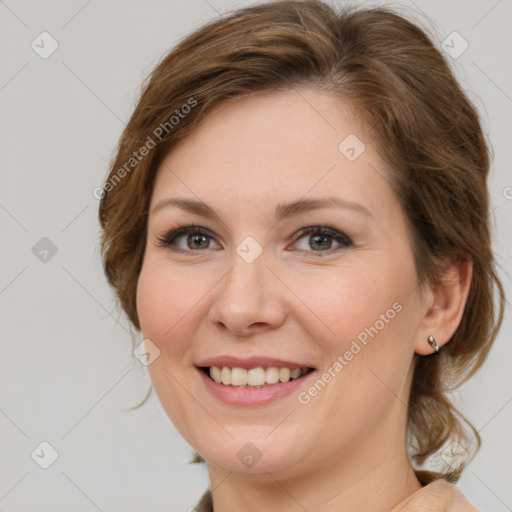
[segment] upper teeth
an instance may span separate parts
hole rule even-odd
[[[215,382],[233,386],[260,386],[274,384],[280,382],[284,383],[297,378],[307,372],[309,368],[296,368],[292,369],[288,368],[269,367],[267,368],[259,367],[250,369],[246,369],[238,367],[225,367],[214,366],[210,368],[210,376]]]

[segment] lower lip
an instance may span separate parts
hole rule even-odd
[[[314,370],[300,378],[284,383],[279,383],[270,385],[263,388],[242,388],[232,387],[217,383],[207,376],[202,370],[197,369],[207,389],[214,397],[225,403],[232,405],[242,406],[265,405],[275,401],[280,398],[291,394],[308,381],[312,375],[316,373]]]

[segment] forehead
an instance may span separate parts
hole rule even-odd
[[[290,201],[311,193],[325,195],[339,192],[340,197],[350,200],[362,200],[372,195],[378,195],[385,200],[390,193],[385,165],[376,152],[371,135],[358,115],[332,94],[312,89],[303,88],[240,99],[216,106],[205,118],[195,131],[177,144],[160,164],[152,200],[152,205],[169,195],[195,195],[201,198],[223,198],[240,202],[257,202],[262,209],[268,202]]]

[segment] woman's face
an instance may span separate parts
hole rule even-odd
[[[388,182],[389,171],[376,152],[373,141],[361,122],[328,93],[305,89],[248,98],[217,107],[193,134],[179,143],[164,159],[157,175],[150,207],[147,245],[137,291],[137,306],[143,335],[159,348],[160,354],[149,367],[152,382],[165,411],[186,440],[214,466],[239,473],[293,475],[342,464],[348,468],[385,458],[391,447],[404,450],[407,404],[415,342],[421,334],[423,309],[405,217]],[[266,387],[241,387],[215,382],[202,370],[200,366],[219,366],[214,375],[228,383],[267,383]],[[313,368],[310,372],[291,382],[268,384],[297,374],[286,369]],[[174,237],[174,229],[194,225]]]

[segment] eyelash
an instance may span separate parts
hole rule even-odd
[[[299,231],[294,238],[294,243],[307,235],[316,234],[331,237],[343,247],[333,248],[323,251],[313,251],[315,250],[306,251],[299,249],[294,249],[294,251],[304,252],[316,254],[320,257],[325,254],[329,254],[354,245],[351,239],[343,233],[333,228],[326,226],[310,226]],[[179,249],[171,246],[179,236],[187,234],[199,234],[214,239],[210,231],[201,227],[193,225],[186,225],[173,230],[163,236],[157,238],[157,245],[161,247],[167,248],[175,252],[188,253],[194,252],[201,253],[207,249],[202,249],[196,251],[192,249],[188,250]]]

